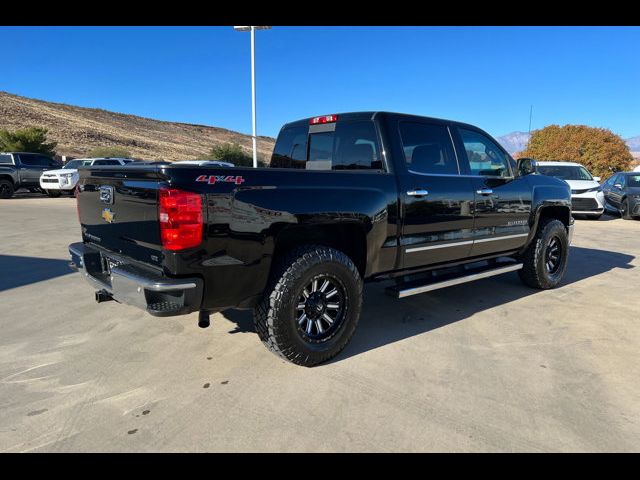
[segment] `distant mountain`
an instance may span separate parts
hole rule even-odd
[[[228,143],[237,143],[250,155],[252,150],[251,136],[222,128],[158,120],[92,108],[87,108],[27,98],[0,91],[0,129],[14,130],[31,126],[40,126],[49,129],[48,139],[58,142],[56,150],[59,155],[78,157],[87,155],[93,148],[108,146],[124,147],[136,158],[172,161],[186,159],[201,158],[209,152],[213,146]],[[258,158],[268,160],[274,145],[274,138],[258,136]]]
[[[529,140],[530,134],[524,132],[515,131],[497,138],[498,142],[510,153],[513,154],[521,151],[525,149]],[[631,152],[640,152],[640,136],[636,136],[625,140]]]
[[[632,152],[640,152],[640,136],[636,136],[636,137],[629,138],[625,140],[626,143],[629,147]]]
[[[530,135],[525,132],[514,131],[508,134],[498,137],[497,138],[498,142],[511,154],[521,151],[525,149],[529,140]]]

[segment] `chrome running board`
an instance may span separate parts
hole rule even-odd
[[[420,285],[410,284],[403,284],[386,288],[387,292],[397,298],[402,298],[431,291],[477,280],[519,270],[523,268],[523,263],[512,263],[505,266],[486,266],[468,270],[462,274],[452,275],[446,275],[447,279],[441,279],[436,276],[428,283]]]

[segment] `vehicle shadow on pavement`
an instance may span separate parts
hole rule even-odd
[[[389,283],[368,285],[365,289],[365,300],[359,325],[350,344],[332,362],[337,362],[362,353],[469,318],[479,312],[530,296],[543,293],[522,284],[516,272],[459,285],[398,300],[386,295],[384,289]],[[634,268],[630,263],[635,256],[603,250],[571,246],[568,267],[561,285],[559,291],[571,284],[619,268],[625,269]]]
[[[391,282],[370,283],[365,285],[363,309],[358,327],[351,342],[342,353],[328,363],[339,362],[353,356],[472,317],[476,313],[533,295],[541,293],[522,284],[515,272],[401,299],[395,299],[385,293],[385,287],[390,286]],[[568,269],[559,290],[571,284],[609,271],[616,268],[628,269],[635,267],[629,263],[634,260],[634,256],[615,252],[571,246]],[[229,333],[255,332],[251,311],[228,310],[222,313],[229,320],[236,323],[236,328]]]
[[[25,190],[21,190],[14,193],[12,197],[8,199],[3,199],[2,202],[24,199],[45,199],[50,198],[46,194],[38,192],[30,192]],[[75,200],[74,196],[66,192],[61,194],[59,197],[53,197],[56,198],[67,198]]]
[[[0,288],[0,292],[11,289],[65,275],[73,272],[69,266],[69,261],[56,259],[5,255],[0,254]]]

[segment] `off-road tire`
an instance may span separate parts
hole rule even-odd
[[[523,268],[518,271],[519,276],[523,283],[533,288],[540,289],[549,289],[556,288],[560,283],[566,270],[569,251],[569,247],[567,231],[564,225],[560,220],[544,218],[541,219],[535,236],[520,259],[523,264]],[[557,270],[552,273],[549,272],[546,266],[546,258],[547,250],[550,242],[555,236],[558,240],[561,248],[561,254],[560,264]]]
[[[358,270],[351,259],[342,252],[328,247],[316,245],[306,245],[295,249],[275,265],[268,285],[262,299],[254,311],[254,323],[259,337],[269,350],[284,359],[295,364],[309,367],[329,360],[343,350],[350,340],[357,326],[362,306],[363,282]],[[313,278],[322,275],[329,275],[339,283],[345,295],[345,308],[343,320],[333,336],[321,343],[309,343],[298,334],[296,307],[300,293]]]
[[[11,181],[2,179],[4,180],[0,180],[0,199],[8,199],[12,197],[15,191],[13,183]]]

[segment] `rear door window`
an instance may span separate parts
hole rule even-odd
[[[443,125],[413,122],[400,122],[400,131],[407,168],[411,173],[426,174],[455,175],[459,174],[458,164],[447,127]]]

